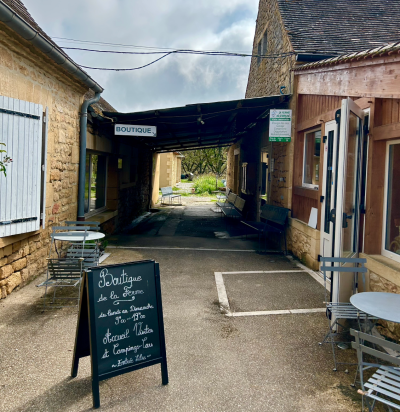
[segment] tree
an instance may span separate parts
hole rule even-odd
[[[6,150],[2,150],[1,148],[0,153],[0,173],[3,172],[5,177],[6,175],[6,167],[8,164],[12,162],[12,160],[7,154]],[[6,146],[5,143],[1,143],[0,141],[0,145],[5,146]]]
[[[216,148],[204,149],[208,167],[210,172],[219,176],[225,174],[227,166],[227,148],[223,147],[218,147]]]
[[[201,175],[206,173],[210,173],[217,174],[221,176],[226,172],[227,158],[227,148],[210,148],[206,149],[202,149],[183,152],[185,156],[182,162],[182,165],[184,173],[191,173]]]

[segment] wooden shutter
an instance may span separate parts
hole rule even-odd
[[[34,231],[39,229],[40,224],[42,145],[42,117],[43,109],[41,105],[6,97],[0,96],[0,142],[6,143],[6,151],[13,161],[7,167],[7,177],[0,173],[0,238],[2,237]]]

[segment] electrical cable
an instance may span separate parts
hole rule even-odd
[[[250,55],[228,54],[193,53],[189,52],[172,51],[165,54],[159,58],[145,65],[132,68],[111,68],[99,67],[87,66],[78,64],[79,67],[87,69],[106,71],[133,71],[145,68],[155,63],[172,54],[180,54],[184,53],[185,54],[206,55],[210,56],[241,57],[255,57],[265,59],[278,59],[288,57],[295,54],[294,52],[285,53],[278,55]],[[108,51],[108,53],[121,53],[123,52]],[[127,53],[130,54],[138,54],[136,53]]]
[[[170,50],[176,50],[176,48],[160,47],[148,46],[130,45],[119,43],[104,42],[96,41],[80,40],[62,37],[50,37],[53,39],[59,39],[66,42],[72,42],[91,44],[105,45],[113,47],[134,48],[144,49],[165,50],[169,51]],[[246,52],[238,51],[229,51],[229,53],[244,53]],[[216,50],[202,50],[204,51],[209,52],[213,52]]]

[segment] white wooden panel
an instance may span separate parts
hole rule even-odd
[[[46,188],[47,166],[47,150],[48,132],[49,114],[49,110],[46,106],[45,112],[43,133],[44,133],[43,138],[42,164],[42,206],[41,210],[42,216],[42,228],[45,229],[46,215]]]
[[[41,176],[42,141],[42,106],[32,103],[0,96],[0,108],[13,112],[9,113],[0,110],[0,142],[6,143],[7,154],[14,160],[7,167],[7,177],[0,175],[0,237],[9,236],[38,230],[40,226]],[[35,218],[37,219],[7,224],[1,223],[24,219]],[[36,116],[35,118],[22,116],[23,114]]]

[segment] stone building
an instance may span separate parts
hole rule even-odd
[[[145,145],[115,137],[112,131],[103,128],[104,123],[112,123],[112,118],[103,116],[103,110],[110,114],[116,111],[99,95],[104,89],[74,63],[39,27],[20,0],[0,0],[0,142],[6,143],[6,152],[13,160],[7,167],[7,177],[0,173],[0,298],[4,298],[16,288],[24,285],[41,273],[45,267],[50,245],[50,234],[54,225],[58,226],[67,220],[83,220],[100,221],[102,231],[111,233],[122,229],[149,207],[152,153]],[[87,122],[81,123],[87,118],[80,113],[89,102]],[[82,167],[85,172],[83,179],[79,180],[79,171]]]
[[[179,152],[171,152],[167,153],[160,153],[160,168],[159,187],[172,187],[181,181],[182,165],[182,159],[184,156]]]

